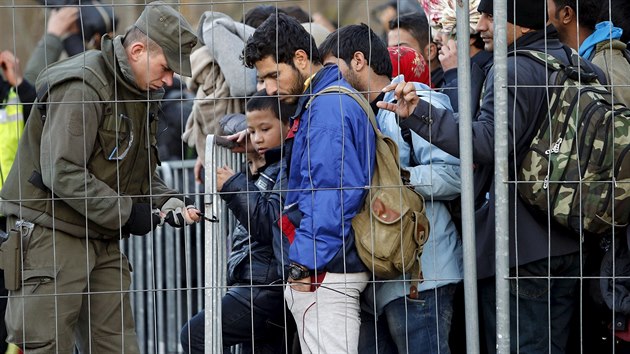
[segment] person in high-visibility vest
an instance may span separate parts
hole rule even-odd
[[[23,78],[19,65],[19,60],[9,51],[1,51],[0,56],[0,66],[2,70],[2,76],[0,76],[0,189],[15,159],[19,140],[23,130],[25,122],[24,117],[28,116],[31,106],[25,103],[32,103],[36,96],[35,87]],[[19,353],[17,347],[13,346],[8,348],[5,339],[7,335],[4,320],[0,320],[0,353],[12,354]],[[0,269],[0,319],[4,319],[7,291],[4,286],[4,274]],[[6,218],[0,214],[0,230],[6,230]]]

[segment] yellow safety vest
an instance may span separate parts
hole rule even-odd
[[[18,143],[24,129],[23,107],[14,88],[10,89],[8,97],[2,104],[0,111],[0,188],[2,187],[16,156],[18,147]]]

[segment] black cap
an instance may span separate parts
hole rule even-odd
[[[545,6],[546,2],[545,0],[507,0],[507,22],[523,27],[538,30],[545,28],[547,21],[547,14]],[[493,0],[481,0],[478,7],[478,11],[482,13],[493,14]]]

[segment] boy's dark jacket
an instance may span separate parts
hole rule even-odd
[[[288,265],[282,250],[288,251],[288,244],[285,238],[281,237],[276,226],[285,192],[280,189],[282,185],[286,186],[286,175],[278,176],[284,161],[281,157],[281,148],[268,150],[265,155],[266,165],[260,170],[255,180],[248,179],[246,172],[237,173],[226,181],[221,192],[221,198],[226,201],[227,205],[237,220],[237,225],[232,234],[232,249],[227,261],[228,285],[241,284],[253,284],[264,285],[274,283],[281,284],[282,277],[280,264]]]

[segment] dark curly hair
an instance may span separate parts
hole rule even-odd
[[[362,23],[357,25],[350,25],[342,27],[331,34],[320,44],[319,51],[324,57],[330,55],[344,60],[350,67],[353,56],[355,52],[360,51],[367,60],[369,65],[377,75],[384,75],[391,78],[392,70],[392,65],[387,46],[382,39],[375,34],[366,24]]]
[[[272,15],[260,25],[248,40],[241,56],[244,65],[249,68],[254,68],[255,63],[263,59],[268,56],[275,58],[276,63],[282,63],[294,66],[293,59],[296,51],[300,49],[304,50],[313,64],[321,64],[321,58],[317,49],[315,40],[297,20],[282,13]]]
[[[289,104],[282,101],[276,96],[268,96],[265,89],[257,91],[247,102],[246,107],[246,112],[269,110],[269,111],[284,124],[288,124],[290,118],[295,112],[297,108],[295,104]]]

